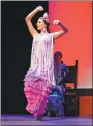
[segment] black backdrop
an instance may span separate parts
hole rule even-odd
[[[43,15],[42,14],[45,12],[48,12],[48,2],[46,1],[42,2],[44,1],[27,1],[29,2],[21,1],[14,1],[16,2],[10,1],[2,1],[1,4],[1,113],[4,114],[27,114],[26,110],[25,109],[27,103],[26,100],[23,90],[24,89],[24,85],[23,80],[26,73],[29,67],[30,63],[30,58],[32,43],[32,38],[28,30],[26,25],[25,20],[26,15],[32,11],[36,7],[40,5],[44,7],[44,12],[39,12],[34,18],[33,21],[34,26],[36,22],[38,17]]]

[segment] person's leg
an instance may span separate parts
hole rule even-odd
[[[63,104],[60,104],[59,107],[59,116],[64,116],[64,108]]]
[[[42,121],[43,115],[39,115],[38,117],[37,115],[36,121]]]

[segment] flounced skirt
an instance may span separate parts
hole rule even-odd
[[[44,79],[41,77],[34,77],[31,75],[26,75],[24,81],[24,92],[27,99],[27,103],[26,110],[30,113],[34,115],[36,117],[39,115],[43,115],[41,114],[45,113],[47,106],[48,101],[48,97],[51,92],[51,89],[52,87],[49,83],[48,79]],[[30,73],[30,69],[29,69],[27,73]]]

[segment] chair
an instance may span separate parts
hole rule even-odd
[[[77,85],[78,71],[78,61],[77,59],[74,66],[68,66],[69,72],[65,78],[64,81],[66,84],[69,83],[73,83],[74,85],[74,89],[77,89]]]
[[[78,60],[76,60],[75,66],[68,66],[69,72],[67,76],[66,76],[64,80],[65,84],[72,84],[73,82],[74,87],[73,85],[73,90],[72,88],[68,88],[66,85],[66,92],[64,93],[64,97],[65,101],[64,108],[65,112],[64,112],[66,116],[78,116],[78,99],[77,92],[76,88],[77,90],[77,85],[78,71]]]

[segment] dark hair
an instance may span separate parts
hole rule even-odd
[[[47,26],[47,30],[50,34],[50,28],[49,30],[50,24],[50,23],[46,21],[43,17],[39,17],[43,20],[44,24],[48,25]]]
[[[62,59],[62,53],[58,51],[56,53],[55,51],[54,58],[55,58],[59,56],[61,56]]]

